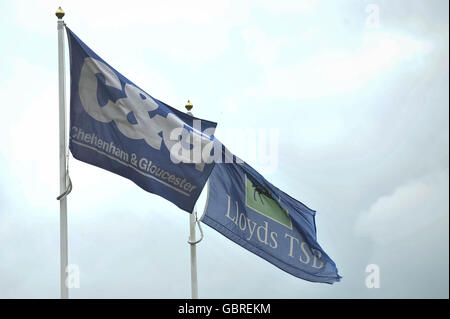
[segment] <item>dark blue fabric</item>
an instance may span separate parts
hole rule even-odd
[[[236,243],[266,260],[283,270],[295,276],[312,282],[333,283],[341,279],[335,264],[318,244],[316,235],[315,212],[272,185],[257,172],[246,163],[217,163],[210,176],[208,191],[208,199],[202,221]],[[268,207],[268,198],[274,200],[274,204],[287,211],[289,223],[283,224],[252,208],[252,203],[260,201]],[[256,187],[252,193],[248,193],[246,178]],[[260,197],[261,193],[264,200]]]
[[[215,163],[205,164],[203,170],[196,169],[195,163],[182,163],[175,164],[170,158],[170,151],[163,141],[159,150],[151,147],[144,139],[129,138],[118,128],[117,121],[104,122],[97,120],[87,112],[80,96],[80,79],[85,61],[89,57],[102,62],[109,67],[120,81],[120,88],[106,85],[105,80],[105,75],[101,73],[96,74],[97,80],[97,101],[100,106],[106,105],[109,101],[115,103],[120,99],[127,98],[126,87],[131,88],[138,87],[110,66],[79,39],[70,29],[66,28],[70,50],[70,63],[71,85],[69,143],[69,147],[72,154],[76,159],[99,167],[129,179],[145,190],[163,197],[187,212],[191,213]],[[192,132],[196,118],[179,111],[156,99],[152,98],[157,103],[157,109],[148,112],[148,116],[152,118],[159,116],[165,119],[170,114],[174,115],[182,121],[186,130]],[[201,120],[201,131],[208,129],[215,129],[217,123]],[[131,111],[122,119],[132,124],[137,124],[135,114]],[[142,101],[152,96],[146,92],[140,95]],[[192,186],[191,192],[186,191],[188,183]],[[162,137],[162,131],[158,134]]]

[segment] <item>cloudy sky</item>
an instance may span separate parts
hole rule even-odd
[[[217,135],[226,145],[278,187],[315,210],[319,243],[338,266],[342,281],[333,285],[309,283],[287,274],[204,225],[205,239],[198,245],[199,297],[213,298],[449,298],[449,90],[448,1],[362,1],[119,1],[0,1],[0,71],[0,95],[3,124],[0,128],[0,298],[59,298],[59,203],[55,200],[59,190],[58,142],[57,39],[55,11],[60,4],[66,12],[65,23],[102,58],[153,96],[181,110],[189,98],[196,116],[218,122]],[[70,158],[70,172],[74,187],[68,201],[69,217],[69,261],[80,269],[80,287],[69,291],[72,298],[190,298],[188,214],[164,199],[148,193],[126,179]],[[265,135],[276,136],[272,156],[267,160],[253,151],[251,137]],[[366,288],[366,266],[375,263],[380,269],[380,288]],[[197,205],[201,214],[206,198],[203,193]]]

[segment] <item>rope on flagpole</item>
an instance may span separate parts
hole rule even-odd
[[[197,225],[200,232],[200,236],[199,240],[195,241],[191,241],[189,237],[189,240],[187,242],[191,245],[195,245],[202,241],[203,237],[204,237],[200,222],[197,215],[197,211],[195,211],[195,221]]]
[[[69,175],[69,171],[67,169],[66,174],[66,175],[68,179],[68,185],[65,191],[56,198],[58,200],[60,200],[67,196],[72,190],[72,182]]]
[[[60,200],[62,199],[71,193],[72,189],[73,188],[71,179],[69,173],[69,150],[67,150],[66,157],[66,175],[68,183],[66,190],[62,193],[55,199]]]

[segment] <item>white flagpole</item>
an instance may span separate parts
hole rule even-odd
[[[57,24],[58,36],[58,60],[59,82],[59,147],[60,169],[60,194],[67,193],[66,146],[66,118],[65,95],[65,70],[64,47],[64,22],[62,19],[66,13],[59,7],[55,14],[58,18]],[[60,295],[61,299],[68,299],[68,288],[66,282],[66,271],[68,263],[68,241],[67,218],[67,199],[65,195],[59,199],[60,203]]]
[[[191,268],[191,293],[192,299],[198,299],[198,293],[197,270],[197,265],[196,248],[196,244],[191,243],[190,246]],[[194,207],[194,211],[190,214],[190,236],[189,238],[191,242],[195,242],[196,240],[196,230],[195,232],[196,216],[197,212],[196,207]]]
[[[198,292],[197,269],[196,245],[196,232],[195,227],[196,223],[197,209],[195,204],[193,212],[189,215],[190,233],[189,239],[190,249],[191,271],[191,299],[198,299]],[[193,115],[190,111],[193,106],[188,99],[188,101],[185,107],[188,111],[187,114],[193,116]]]

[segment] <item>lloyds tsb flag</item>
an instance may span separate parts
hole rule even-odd
[[[71,85],[69,147],[73,156],[77,159],[115,173],[131,180],[145,190],[163,197],[172,202],[182,209],[191,212],[199,196],[214,165],[202,152],[212,143],[216,123],[195,118],[177,110],[156,99],[119,73],[84,44],[70,29],[66,28],[69,40]]]
[[[208,191],[208,198],[204,215],[202,221],[236,243],[266,260],[283,270],[295,276],[312,282],[333,283],[340,279],[336,265],[320,246],[317,241],[315,219],[315,212],[272,185],[246,163],[217,163],[211,173]]]

